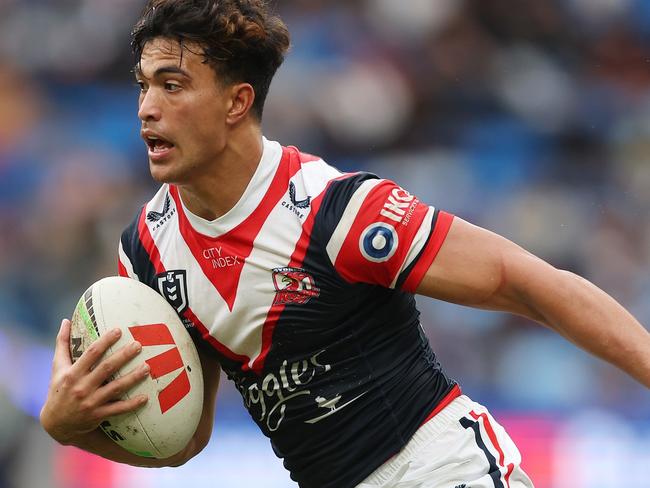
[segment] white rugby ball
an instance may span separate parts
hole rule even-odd
[[[165,458],[174,455],[183,449],[195,433],[201,416],[203,404],[203,378],[199,357],[191,338],[173,307],[160,295],[148,286],[136,280],[120,277],[110,277],[99,280],[89,287],[79,301],[73,314],[70,341],[70,348],[73,361],[79,358],[85,349],[102,335],[115,328],[123,330],[120,339],[107,351],[108,355],[137,340],[142,344],[142,352],[120,369],[112,378],[115,379],[130,372],[146,361],[151,369],[148,377],[125,394],[123,399],[143,394],[150,400],[142,407],[134,412],[106,419],[100,426],[105,433],[119,445],[133,454],[144,457]]]

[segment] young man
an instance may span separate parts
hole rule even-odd
[[[137,60],[136,77],[141,87],[139,111],[152,177],[163,185],[123,234],[119,249],[119,274],[145,282],[165,296],[177,310],[201,351],[205,383],[205,405],[198,431],[186,449],[169,460],[144,459],[121,449],[96,428],[104,418],[138,409],[147,399],[118,400],[122,393],[149,374],[141,368],[119,380],[104,384],[111,373],[139,353],[137,342],[94,365],[117,336],[105,335],[72,366],[68,349],[70,321],[64,320],[58,337],[49,396],[40,416],[43,427],[59,442],[77,446],[116,461],[141,466],[172,466],[182,464],[200,451],[209,441],[221,367],[236,384],[250,413],[301,487],[531,487],[513,442],[484,408],[461,394],[458,385],[444,374],[419,325],[413,293],[474,307],[514,312],[546,325],[583,348],[621,368],[650,388],[650,335],[629,313],[598,288],[573,274],[556,269],[503,238],[425,204],[396,184],[365,173],[342,174],[319,158],[262,138],[260,125],[267,89],[290,43],[283,22],[269,14],[262,0],[151,0],[133,32],[133,45]],[[182,301],[168,291],[182,281],[186,283]]]

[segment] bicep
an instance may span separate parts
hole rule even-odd
[[[417,293],[446,301],[485,309],[506,311],[526,316],[535,320],[541,319],[530,305],[530,294],[534,287],[536,292],[544,291],[539,289],[552,286],[553,278],[558,271],[552,266],[505,238],[487,230],[469,223],[459,218],[455,218],[450,228],[447,236],[435,259],[425,274],[417,289]]]

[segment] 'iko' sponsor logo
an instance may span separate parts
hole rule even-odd
[[[156,379],[182,368],[181,372],[164,388],[158,393],[158,402],[163,414],[180,402],[183,398],[189,394],[191,387],[188,375],[178,348],[166,324],[159,323],[128,327],[131,334],[144,348],[150,346],[170,345],[174,347],[146,360],[150,368],[149,374],[152,379]]]
[[[415,197],[399,187],[392,190],[392,191],[379,214],[399,224],[408,225],[409,221],[419,202]]]
[[[398,187],[392,189],[378,214],[392,222],[375,222],[366,227],[361,234],[359,241],[359,247],[362,254],[368,261],[379,263],[389,260],[395,253],[399,244],[398,234],[395,228],[396,225],[408,225],[420,201],[402,188]]]

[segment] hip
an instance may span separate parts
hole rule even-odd
[[[356,488],[533,488],[533,484],[521,467],[521,456],[516,446],[504,429],[483,406],[463,395],[458,397],[419,428],[400,452],[379,467]]]

